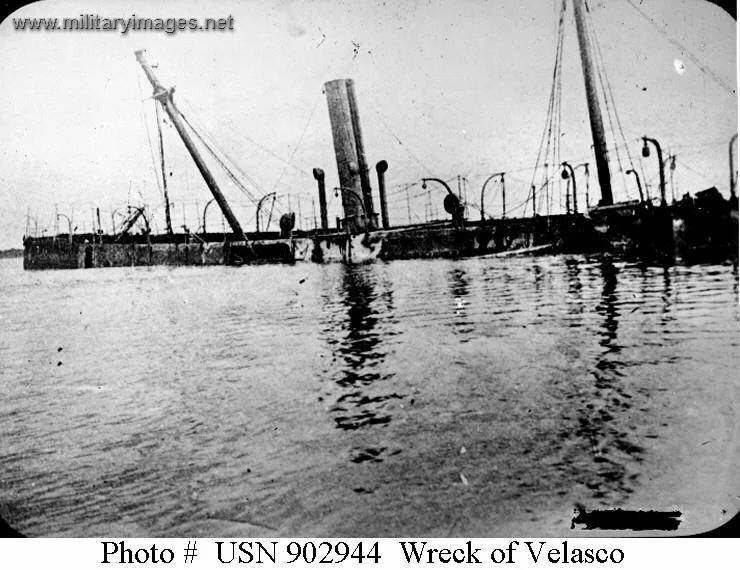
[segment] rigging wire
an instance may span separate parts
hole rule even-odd
[[[557,121],[555,126],[554,137],[555,146],[554,151],[553,161],[556,171],[561,163],[561,144],[562,122],[562,62],[565,37],[565,26],[563,29],[563,37],[561,40],[561,53],[560,55],[561,63],[558,75],[557,99],[556,103]],[[549,185],[547,188],[548,197],[545,201],[547,206],[547,215],[549,216],[551,212],[551,206],[552,200],[549,194]],[[562,177],[557,177],[558,183],[558,189],[562,203]]]
[[[208,144],[200,133],[191,123],[185,115],[180,112],[181,117],[204,146],[213,157],[224,169],[230,178],[245,195],[256,205],[259,201],[236,176],[228,166],[217,154],[212,147]]]
[[[242,133],[237,132],[231,125],[230,129],[246,140],[285,164],[285,166],[273,186],[272,191],[279,185],[288,168],[293,168],[305,176],[311,176],[308,172],[292,162],[301,146],[312,120],[321,100],[319,98],[314,106],[303,129],[296,146],[293,150],[288,160],[253,140]],[[230,158],[226,152],[215,143],[214,138],[210,132],[201,126],[202,130],[206,132],[211,140],[211,144],[217,149],[230,161],[236,170],[256,188],[261,192],[263,197],[269,193],[252,179]],[[273,199],[271,206],[270,215],[268,219],[268,226],[273,214],[273,210],[277,210],[279,214],[283,211],[279,204],[279,200]],[[224,168],[228,168],[219,159],[215,154],[211,148],[209,150]],[[354,58],[347,67],[347,72],[353,67],[355,58]],[[204,111],[200,107],[185,99],[188,104]],[[203,143],[208,148],[207,143],[200,137]],[[237,186],[242,186],[236,180]],[[198,134],[191,124],[191,128]],[[251,197],[254,203],[254,198]]]
[[[547,143],[545,154],[545,168],[542,174],[542,183],[539,190],[544,189],[546,209],[549,213],[552,209],[552,203],[554,196],[549,182],[554,178],[554,174],[550,175],[550,166],[556,171],[560,162],[560,140],[562,109],[562,82],[563,56],[565,37],[565,24],[566,4],[564,0],[559,25],[559,44],[556,53],[556,61],[554,83],[553,87],[554,93],[553,106],[551,112]],[[562,209],[562,189],[560,179],[558,179],[558,198]],[[538,211],[542,206],[542,201],[540,201]],[[533,215],[538,214],[533,207]]]
[[[639,15],[649,23],[673,45],[678,48],[704,73],[730,94],[734,96],[737,91],[725,81],[715,72],[705,64],[696,56],[684,46],[676,40],[670,37],[666,29],[655,23],[654,19],[649,16],[644,12],[631,0],[625,0]]]
[[[213,149],[217,150],[223,158],[229,162],[234,170],[236,170],[247,182],[264,195],[266,193],[263,187],[254,179],[242,169],[239,166],[219,144],[214,136],[204,125],[194,118],[191,120],[185,119],[184,115],[180,112],[181,116],[187,121],[188,125],[204,144],[207,144],[212,148],[208,150],[213,154]],[[207,141],[204,140],[207,137]]]
[[[617,111],[612,89],[609,81],[603,56],[593,20],[587,4],[586,7],[586,24],[589,31],[588,36],[592,51],[594,53],[598,79],[601,89],[607,113],[607,119],[610,131],[615,144],[614,150],[616,155],[617,163],[623,182],[624,188],[627,189],[628,185],[624,184],[625,171],[619,150],[620,145],[617,145],[618,139],[617,133],[615,129],[615,123],[617,124],[622,138],[622,143],[626,149],[629,162],[630,168],[634,170],[634,167],[626,140]],[[627,197],[630,198],[630,194],[627,190]]]
[[[182,112],[178,110],[179,114],[189,127],[193,133],[213,157],[224,169],[229,177],[234,183],[250,200],[253,204],[257,201],[250,191],[243,184],[229,167],[218,155],[208,143],[200,132],[189,120]],[[159,176],[159,171],[157,167],[155,153],[148,124],[142,111],[141,115],[143,120],[150,148],[157,186],[162,194],[165,201],[168,200],[166,189],[163,189],[162,182],[166,185],[166,181],[160,181]],[[161,152],[162,176],[165,177],[163,149],[163,140],[160,140]],[[239,170],[241,174],[257,187],[259,186],[253,181],[243,172]],[[211,143],[229,160],[231,160],[215,143]],[[140,95],[143,97],[140,77],[138,77],[138,82]],[[155,102],[155,109],[157,113],[158,126],[159,126],[160,114]],[[162,136],[161,127],[160,128],[160,137]]]
[[[155,109],[159,139],[159,147],[161,160],[162,186],[165,206],[166,224],[168,233],[173,233],[171,220],[170,205],[167,185],[167,181],[164,150],[164,144],[162,124],[162,118],[160,112],[160,102],[155,100]]]
[[[283,170],[272,187],[272,191],[275,191],[287,170],[288,166],[293,166],[306,176],[311,176],[308,172],[293,165],[293,160],[302,144],[309,127],[322,98],[318,98],[305,124],[297,143],[290,156]],[[344,72],[341,73],[340,76],[346,76],[355,65],[356,55],[355,55],[346,67]],[[324,75],[328,76],[333,65],[329,65]],[[300,193],[296,196],[300,202]],[[273,209],[277,201],[273,200]],[[282,211],[277,207],[279,213]]]
[[[275,191],[282,179],[289,166],[292,165],[294,158],[302,143],[309,126],[318,107],[320,102],[320,99],[316,101],[306,122],[296,145],[293,150],[287,163],[284,167],[277,179],[272,187],[272,191]],[[307,173],[301,171],[305,174]]]
[[[139,93],[142,104],[140,108],[140,114],[146,133],[150,151],[150,154],[154,171],[156,183],[160,193],[162,193],[162,189],[160,181],[154,147],[152,143],[151,135],[144,108],[144,104],[147,99],[144,99],[140,76],[137,74]]]
[[[702,178],[707,182],[712,183],[714,178],[689,166],[685,163],[675,158],[675,163],[677,166],[681,166],[696,175]]]
[[[618,113],[613,90],[607,74],[606,67],[598,36],[595,32],[595,26],[590,12],[587,8],[587,18],[590,26],[594,33],[590,34],[594,45],[597,58],[597,64],[599,71],[603,76],[606,86],[604,90],[605,100],[611,100],[611,106],[621,138],[622,145],[617,145],[617,136],[613,133],[615,144],[614,149],[618,160],[624,181],[625,172],[621,164],[619,152],[619,148],[624,147],[630,167],[633,171],[635,170],[634,161],[630,150],[630,146],[627,142],[622,123]],[[641,179],[646,180],[646,176],[643,161],[639,159],[638,163]],[[643,199],[649,195],[649,186],[646,181],[644,191]],[[630,187],[625,183],[625,189]],[[629,190],[626,197],[630,197]]]
[[[436,178],[436,174],[413,153],[411,151],[400,138],[388,125],[384,120],[373,104],[368,105],[378,119],[381,124],[387,131],[415,162],[431,176]]]
[[[596,64],[597,76],[603,94],[602,98],[604,102],[607,113],[607,120],[612,137],[616,143],[617,137],[615,129],[615,121],[611,115],[616,114],[616,110],[612,111],[612,106],[608,96],[607,85],[605,81],[605,74],[606,74],[600,52],[597,49],[597,44],[595,38],[595,33],[592,22],[588,20],[589,31],[588,36],[592,51],[595,55],[594,59]],[[618,167],[620,172],[624,171],[621,160],[620,154],[618,150],[619,146],[615,146],[615,153],[617,160]],[[590,15],[587,9],[587,19]]]
[[[545,171],[542,176],[548,181],[548,161],[550,154],[550,149],[553,145],[552,136],[554,124],[559,113],[558,109],[560,101],[560,91],[562,64],[562,56],[564,40],[564,22],[567,2],[563,0],[561,6],[556,45],[556,54],[552,77],[552,83],[548,105],[546,124],[541,139],[530,185],[530,190],[525,205],[526,212],[526,205],[531,198],[533,202],[533,217],[536,213],[535,200],[536,187],[534,183],[538,168],[544,158]],[[552,200],[551,196],[548,196],[547,201]],[[559,138],[557,132],[555,137]]]
[[[162,127],[162,120],[160,115],[159,104],[155,99],[154,104],[158,134],[160,163],[163,189],[166,197],[166,170],[164,152],[164,145]]]
[[[275,152],[239,131],[230,123],[220,123],[225,125],[229,130],[239,137],[258,148],[267,154],[278,160],[282,163],[306,175],[311,175],[309,173],[295,164],[290,162],[286,159]],[[180,98],[185,101],[188,105],[202,114],[206,115],[212,119],[217,121],[217,118],[202,107],[194,103],[185,97],[181,96]]]

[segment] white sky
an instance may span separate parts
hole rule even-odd
[[[431,175],[445,179],[467,175],[470,200],[476,202],[486,174],[508,170],[507,199],[511,205],[525,198],[546,116],[554,56],[556,0],[396,0],[357,2],[326,0],[293,2],[251,1],[78,2],[45,0],[20,9],[0,25],[0,248],[20,247],[28,210],[42,228],[54,229],[55,210],[73,218],[79,232],[90,228],[93,207],[100,207],[104,228],[109,230],[111,211],[131,201],[149,203],[160,232],[165,224],[145,124],[155,144],[156,130],[149,86],[134,57],[133,50],[143,48],[164,85],[177,85],[175,100],[187,117],[205,127],[251,181],[244,182],[256,196],[277,189],[284,210],[290,193],[293,211],[300,205],[307,228],[313,225],[312,199],[317,195],[311,169],[319,166],[326,171],[328,188],[338,184],[323,82],[342,77],[354,78],[369,164],[387,159],[392,223],[406,223],[406,196],[397,186]],[[679,195],[715,185],[728,196],[728,141],[737,130],[737,98],[715,82],[623,0],[589,2],[620,116],[634,159],[640,156],[639,136],[651,135],[679,156],[674,180]],[[643,0],[640,8],[727,84],[736,84],[736,22],[719,8],[702,0]],[[107,17],[234,17],[235,31],[205,32],[58,32],[13,30],[12,17],[76,17],[87,13]],[[593,162],[585,99],[572,15],[569,7],[563,78],[562,160]],[[198,214],[211,196],[171,126],[164,127],[174,223],[196,227]],[[244,226],[253,230],[254,207],[214,165],[213,169]],[[418,185],[410,189],[412,214],[423,220],[426,199]],[[642,164],[654,190],[657,172],[655,155]],[[209,229],[221,229],[215,205],[209,211]],[[338,214],[339,199],[331,200],[330,221]],[[490,210],[498,208],[492,187]],[[617,199],[625,197],[617,180]]]

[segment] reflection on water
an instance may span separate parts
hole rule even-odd
[[[609,492],[630,493],[632,489],[630,479],[638,478],[638,473],[629,473],[630,462],[640,462],[643,449],[631,442],[633,436],[630,431],[619,428],[630,415],[632,395],[622,381],[624,375],[622,364],[619,359],[622,348],[618,341],[618,334],[620,311],[618,305],[617,285],[619,271],[610,260],[602,260],[598,267],[602,282],[601,299],[595,310],[602,322],[597,330],[599,349],[591,370],[593,381],[592,390],[579,418],[578,434],[586,440],[592,451],[594,466],[580,475],[579,480],[593,491],[593,496],[598,498],[605,497]],[[579,262],[571,261],[575,266]]]
[[[327,374],[340,389],[334,405],[329,410],[333,417],[337,428],[343,430],[359,430],[387,424],[392,420],[386,402],[395,399],[401,400],[403,396],[392,390],[394,372],[383,372],[380,366],[384,361],[388,351],[387,345],[396,333],[391,326],[394,317],[389,317],[382,329],[377,326],[381,315],[393,315],[393,293],[387,283],[379,282],[369,267],[365,266],[342,266],[341,286],[334,296],[324,299],[328,310],[321,330],[328,345],[332,347],[332,364]],[[358,463],[369,461],[380,462],[388,447],[366,447],[353,450],[351,461]]]
[[[0,287],[0,316],[6,328],[0,348],[1,376],[6,396],[0,404],[0,435],[6,443],[0,457],[0,513],[27,534],[101,535],[115,522],[117,535],[456,535],[524,533],[561,535],[568,531],[573,504],[659,508],[704,503],[712,497],[729,497],[726,487],[702,485],[721,474],[732,451],[732,399],[740,353],[738,343],[737,266],[654,267],[601,257],[555,257],[412,261],[353,266],[311,265],[228,268],[133,268],[29,273],[5,262]]]
[[[451,321],[451,326],[453,334],[457,335],[459,342],[464,343],[469,340],[470,334],[474,332],[473,323],[468,317],[468,306],[469,284],[466,272],[462,267],[455,267],[449,272],[450,294],[453,305],[454,317]]]

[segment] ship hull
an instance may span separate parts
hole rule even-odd
[[[291,236],[282,238],[277,234],[252,234],[248,236],[256,258],[249,263],[292,263],[300,261],[321,262],[362,263],[377,260],[466,257],[521,250],[547,245],[550,251],[580,251],[593,242],[593,233],[584,217],[571,215],[497,220],[469,223],[460,228],[445,222],[406,226],[355,234],[338,231],[294,232]],[[170,266],[195,265],[243,265],[251,258],[245,243],[237,241],[230,234],[188,235],[133,235],[123,237],[89,234],[71,236],[63,234],[53,237],[27,238],[24,242],[24,268],[29,270],[66,269],[161,265]]]
[[[633,202],[591,209],[586,216],[578,214],[490,220],[466,223],[462,228],[445,221],[351,234],[339,231],[296,232],[283,238],[277,233],[248,234],[256,259],[251,257],[245,242],[236,240],[232,234],[174,235],[134,235],[121,237],[102,235],[60,235],[53,237],[27,238],[24,242],[24,268],[28,270],[93,268],[130,266],[241,265],[248,263],[293,263],[297,262],[342,263],[362,263],[380,260],[469,257],[520,251],[532,251],[554,253],[585,253],[606,252],[657,261],[697,261],[737,256],[738,236],[737,204],[726,200],[709,203],[700,201],[696,203],[679,203],[672,206]]]

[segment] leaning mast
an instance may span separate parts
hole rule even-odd
[[[135,54],[154,90],[153,96],[162,106],[168,115],[199,170],[231,228],[238,238],[246,243],[247,248],[251,250],[251,245],[229,205],[187,131],[181,119],[180,113],[175,104],[172,95],[174,88],[168,90],[163,87],[154,74],[151,68],[144,58],[143,50],[137,50]]]
[[[602,199],[599,205],[610,205],[614,203],[611,185],[611,179],[607,153],[607,146],[598,96],[597,84],[594,72],[593,58],[585,14],[587,8],[584,0],[573,0],[576,25],[579,48],[585,84],[589,115],[594,147],[595,159]]]

